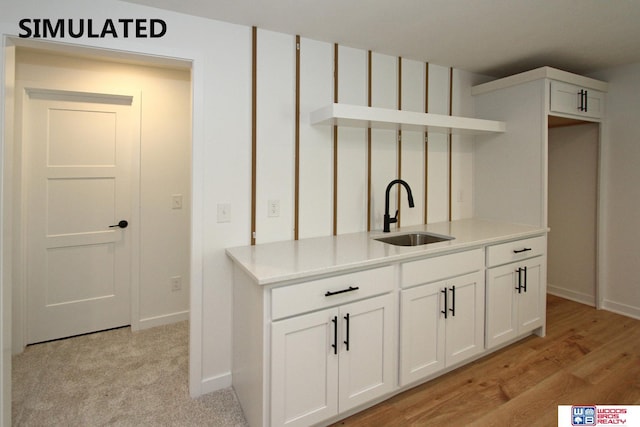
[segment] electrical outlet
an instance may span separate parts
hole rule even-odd
[[[180,291],[182,288],[182,277],[180,276],[173,276],[175,277],[171,277],[170,282],[171,280],[171,290],[175,292],[176,291]]]
[[[280,215],[280,201],[278,200],[269,200],[268,203],[268,217],[279,217]]]

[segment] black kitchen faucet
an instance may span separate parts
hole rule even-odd
[[[411,190],[408,184],[403,180],[399,179],[395,179],[389,183],[386,189],[385,198],[385,204],[384,225],[383,232],[390,232],[390,224],[398,222],[398,209],[395,215],[392,219],[389,214],[389,196],[391,188],[396,184],[400,184],[404,186],[407,191],[409,207],[412,208],[414,207],[414,203]]]

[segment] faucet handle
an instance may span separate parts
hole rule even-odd
[[[397,223],[398,219],[397,218],[398,214],[398,210],[397,209],[394,217],[389,217],[388,220],[388,224],[390,224]]]

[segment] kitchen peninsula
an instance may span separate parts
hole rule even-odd
[[[233,385],[251,426],[308,425],[338,420],[418,384],[424,382],[532,333],[544,336],[546,280],[546,229],[484,220],[468,219],[402,228],[393,233],[366,232],[271,243],[226,249],[234,264],[233,335]],[[426,232],[454,239],[420,246],[397,246],[375,240],[379,237],[406,233]]]

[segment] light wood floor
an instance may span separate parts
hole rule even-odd
[[[548,296],[547,319],[547,336],[543,338],[532,336],[473,363],[396,396],[374,407],[339,422],[334,426],[557,426],[557,405],[604,404],[640,404],[640,321],[552,296]]]

